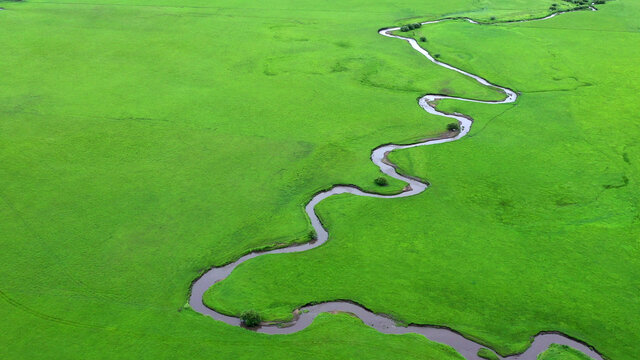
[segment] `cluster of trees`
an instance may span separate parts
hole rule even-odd
[[[564,1],[575,5],[577,6],[572,9],[577,10],[584,9],[588,8],[591,4],[605,4],[607,0],[562,0]],[[553,11],[557,10],[557,4],[553,4],[549,9]]]
[[[563,1],[577,5],[588,5],[592,2],[594,4],[603,4],[607,1],[605,0],[597,0],[593,1],[587,0],[563,0]]]
[[[423,25],[419,23],[410,23],[412,24],[407,24],[402,26],[400,29],[403,32],[407,32],[416,29],[420,28]]]
[[[575,5],[575,7],[571,10],[583,10],[589,8],[593,3],[593,5],[600,4],[605,4],[607,0],[562,0],[565,2]],[[559,4],[555,3],[550,6],[549,10],[553,12],[558,11],[558,5]]]

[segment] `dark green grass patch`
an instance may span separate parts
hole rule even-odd
[[[491,360],[499,360],[499,357],[492,351],[488,349],[484,348],[483,348],[479,350],[478,349],[477,355],[482,358],[484,359]]]

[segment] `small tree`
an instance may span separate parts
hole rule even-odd
[[[451,132],[455,131],[459,131],[460,129],[459,123],[455,122],[456,123],[449,123],[447,126],[447,130]]]
[[[388,182],[386,178],[382,177],[379,177],[374,180],[374,181],[376,185],[381,186],[387,186],[388,184]]]
[[[249,310],[242,313],[240,316],[241,321],[243,326],[250,328],[252,328],[256,327],[260,325],[262,321],[262,319],[261,315],[257,312],[253,310]]]
[[[309,241],[313,241],[317,239],[317,237],[315,231],[311,230],[311,232],[310,230],[307,236],[307,240]]]
[[[403,26],[402,26],[400,30],[403,32],[407,32],[411,29],[407,26],[405,25]]]
[[[424,36],[421,36],[420,39],[421,42],[426,42],[427,40],[428,39]]]

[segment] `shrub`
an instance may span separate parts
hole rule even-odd
[[[496,19],[496,17],[495,16],[491,16],[490,19],[491,21],[495,21]]]
[[[447,124],[447,130],[450,131],[459,131],[460,129],[459,123],[455,122],[456,123],[451,123]]]
[[[406,24],[402,26],[401,26],[400,30],[404,32],[420,28],[422,25],[419,23],[412,23],[410,24]]]
[[[433,57],[437,59],[440,58],[440,54],[434,54]]]
[[[315,231],[311,230],[311,232],[310,230],[307,236],[307,240],[310,241],[316,240],[317,238]]]
[[[478,350],[477,355],[478,356],[485,359],[490,360],[499,360],[498,356],[493,352],[491,350],[484,348],[480,348],[482,349]]]
[[[421,42],[426,42],[427,40],[428,39],[424,36],[421,36],[420,39]]]
[[[261,315],[257,312],[253,310],[249,310],[242,313],[240,316],[241,321],[243,326],[250,328],[253,328],[259,326],[262,321],[262,319]]]
[[[388,184],[388,182],[386,178],[382,177],[379,177],[374,180],[374,181],[376,185],[381,186],[387,186]]]

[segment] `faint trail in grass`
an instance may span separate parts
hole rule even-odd
[[[249,260],[264,255],[302,252],[316,248],[329,241],[329,234],[315,211],[315,207],[323,200],[334,195],[349,193],[354,195],[386,199],[391,199],[416,195],[423,192],[429,187],[429,183],[411,176],[400,174],[399,169],[388,160],[387,156],[391,151],[456,141],[469,133],[473,120],[470,116],[458,113],[448,113],[437,110],[437,102],[444,99],[486,104],[501,104],[514,103],[518,97],[515,91],[492,83],[481,77],[437,60],[414,39],[393,34],[399,27],[378,30],[380,35],[407,41],[411,47],[435,64],[468,77],[483,85],[500,91],[506,96],[503,100],[487,101],[436,94],[426,94],[418,100],[418,105],[428,113],[453,119],[458,122],[460,130],[411,144],[386,144],[373,149],[370,160],[385,174],[408,184],[402,192],[389,195],[365,192],[355,185],[334,185],[331,189],[315,194],[306,206],[305,210],[316,233],[316,239],[310,242],[272,250],[251,252],[224,266],[212,268],[193,282],[189,302],[192,309],[199,313],[234,326],[243,326],[240,318],[220,313],[206,306],[203,301],[204,293],[216,283],[226,279],[237,266]],[[469,339],[462,334],[448,327],[417,324],[400,326],[390,317],[375,313],[364,306],[349,300],[338,300],[322,303],[308,304],[299,308],[294,311],[294,319],[290,322],[277,322],[263,323],[255,331],[268,334],[291,334],[307,328],[318,314],[326,312],[346,312],[355,315],[367,325],[385,334],[403,334],[414,333],[423,335],[433,341],[450,346],[468,360],[482,360],[477,351],[488,346]],[[518,360],[534,360],[553,343],[568,346],[580,351],[596,360],[603,360],[602,356],[588,344],[559,332],[547,332],[543,331],[534,336],[528,349],[522,353],[505,357],[498,356],[499,359]],[[453,20],[461,20],[476,24],[480,23],[468,18],[446,18],[422,23],[424,25]],[[549,19],[566,12],[554,13],[542,18],[508,22],[513,23]],[[497,118],[514,107],[514,105],[493,117]]]
[[[35,239],[36,239],[39,244],[48,247],[49,252],[57,256],[57,254],[52,247],[49,246],[49,244],[40,234],[33,230],[33,228],[18,209],[14,205],[12,201],[4,193],[0,191],[0,197],[3,201],[10,212],[14,214],[14,215],[22,225],[26,233]],[[66,275],[69,280],[78,285],[82,287],[88,286],[83,282],[75,277],[70,273],[66,267],[63,267],[62,270]]]
[[[4,292],[0,289],[0,297],[4,300],[9,304],[21,310],[44,320],[66,325],[80,327],[96,328],[101,329],[105,327],[73,321],[58,317],[46,314],[31,308],[15,300],[10,297]]]
[[[473,137],[479,134],[486,129],[493,120],[500,117],[509,111],[517,107],[515,106],[517,105],[513,105],[488,120],[487,121],[481,129],[476,131],[472,134],[468,135],[469,138]]]

